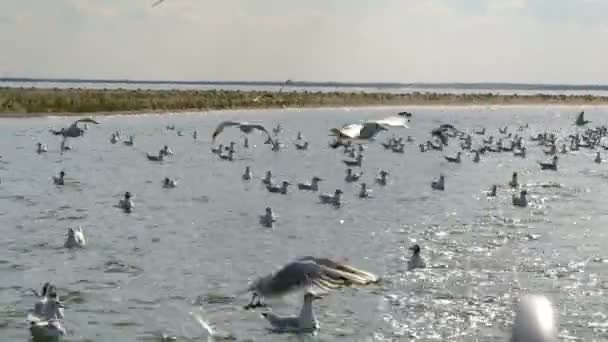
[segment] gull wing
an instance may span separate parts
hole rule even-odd
[[[213,143],[218,135],[223,131],[225,127],[238,126],[242,125],[241,124],[241,122],[233,121],[224,121],[219,124],[215,130],[212,135],[212,143]]]
[[[331,132],[341,137],[345,138],[354,139],[359,137],[361,132],[364,127],[363,125],[359,124],[348,124],[339,129],[335,128],[331,130]]]
[[[158,0],[154,2],[151,6],[151,7],[155,7],[159,5],[165,1],[166,0]]]
[[[260,124],[248,124],[248,126],[252,129],[256,129],[261,131],[267,134],[270,139],[270,134],[265,127]]]
[[[79,123],[83,122],[84,123],[88,123],[99,124],[98,122],[90,118],[85,118],[77,120],[76,119],[75,123]]]
[[[366,285],[376,283],[381,279],[377,275],[354,267],[343,263],[337,262],[333,260],[326,258],[318,258],[310,256],[307,256],[299,259],[300,260],[311,260],[315,262],[320,265],[333,269],[340,272],[339,275],[345,278],[349,281],[357,285]]]
[[[392,116],[380,120],[368,121],[370,122],[374,122],[385,126],[396,127],[403,127],[408,128],[410,127],[406,124],[410,120],[405,117],[401,116]]]
[[[366,122],[361,130],[359,134],[359,138],[362,139],[371,139],[382,130],[385,129],[382,125],[376,122]]]

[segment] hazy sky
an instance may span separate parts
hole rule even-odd
[[[192,80],[306,80],[428,82],[465,82],[486,81],[561,83],[608,83],[608,0],[168,0],[152,9],[153,0],[0,0],[0,76],[111,78]]]

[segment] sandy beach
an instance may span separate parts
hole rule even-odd
[[[32,88],[0,88],[0,117],[32,117],[54,115],[78,115],[89,113],[114,115],[118,114],[131,115],[142,113],[154,113],[239,109],[342,107],[383,106],[438,106],[500,105],[608,105],[608,97],[588,95],[558,95],[540,94],[532,95],[476,94],[459,94],[424,92],[417,92],[406,94],[347,92],[283,92],[220,90],[136,90],[114,89],[54,89]]]

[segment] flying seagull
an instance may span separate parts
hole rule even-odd
[[[580,112],[575,122],[576,125],[578,126],[582,126],[587,125],[585,124],[592,122],[584,119],[584,111],[581,112]]]
[[[151,7],[155,7],[163,3],[166,0],[158,0],[154,2]]]
[[[268,140],[266,141],[272,141],[270,134],[262,125],[258,124],[253,124],[245,122],[231,121],[225,121],[220,123],[217,127],[213,133],[212,138],[212,143],[214,143],[217,137],[226,127],[230,127],[234,126],[239,128],[243,133],[248,134],[255,130],[259,130],[267,134]]]
[[[379,277],[371,273],[325,258],[318,258],[310,256],[306,256],[289,263],[277,271],[256,280],[247,288],[247,292],[252,292],[252,297],[251,301],[245,308],[253,308],[263,306],[260,299],[270,297],[282,297],[287,294],[303,289],[314,294],[316,288],[322,293],[332,289],[336,289],[347,286],[357,285],[362,286],[379,282]]]
[[[60,130],[51,130],[49,131],[55,135],[60,135],[64,137],[61,144],[61,154],[64,150],[65,142],[68,138],[75,138],[79,137],[83,135],[85,130],[77,126],[80,123],[89,123],[98,124],[98,122],[90,118],[84,118],[75,121],[74,123],[67,128],[63,128]]]

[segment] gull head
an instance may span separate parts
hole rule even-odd
[[[408,249],[412,251],[414,255],[419,254],[421,250],[420,246],[417,244],[415,244]]]

